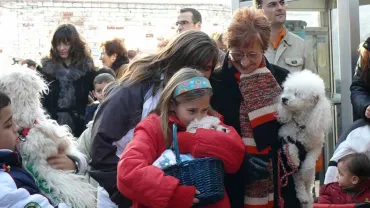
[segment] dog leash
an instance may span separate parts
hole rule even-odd
[[[287,172],[287,171],[284,165],[281,154],[282,154],[282,152],[281,147],[278,151],[278,190],[279,206],[282,208],[284,208],[284,200],[281,194],[281,188],[286,187],[288,184],[288,177],[298,172],[298,168],[294,165],[291,159],[289,154],[288,143],[286,143],[285,146],[286,152],[285,150],[285,155],[287,159],[287,161],[289,165],[293,170],[291,172]],[[283,170],[284,174],[282,177],[281,174],[281,167]]]

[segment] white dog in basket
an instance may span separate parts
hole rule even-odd
[[[67,126],[60,126],[53,120],[49,119],[42,107],[40,100],[43,93],[48,91],[46,83],[36,71],[24,67],[14,66],[0,70],[0,90],[10,97],[12,108],[14,113],[13,118],[16,124],[22,129],[29,129],[28,134],[24,137],[24,141],[20,143],[19,150],[23,158],[24,167],[34,176],[42,192],[50,199],[55,202],[63,202],[74,208],[91,208],[96,206],[96,200],[94,194],[94,190],[85,179],[84,176],[69,172],[54,169],[47,162],[48,157],[57,155],[59,153],[65,153],[70,157],[75,159],[87,166],[86,161],[83,156],[76,148],[74,139]]]
[[[325,95],[325,86],[323,80],[317,75],[307,70],[290,74],[283,84],[283,91],[279,99],[277,113],[278,119],[283,125],[279,131],[279,137],[284,140],[283,150],[291,160],[295,168],[299,168],[293,177],[298,198],[302,204],[308,204],[311,208],[313,200],[312,191],[315,174],[315,164],[322,150],[325,135],[330,129],[332,117],[331,112],[331,106],[330,102]],[[299,156],[299,146],[303,147],[307,153],[304,161],[300,161]]]

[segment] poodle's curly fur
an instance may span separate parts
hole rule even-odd
[[[220,124],[221,122],[219,118],[212,116],[205,116],[205,117],[199,120],[197,119],[195,119],[191,122],[190,123],[187,128],[187,132],[194,133],[195,133],[197,128],[209,129],[213,129],[217,131],[228,133],[229,131],[230,130]]]
[[[311,208],[313,200],[312,190],[315,174],[315,165],[318,158],[321,153],[326,133],[330,130],[332,118],[331,105],[325,94],[325,88],[324,81],[317,75],[308,70],[304,70],[290,74],[283,84],[283,91],[278,101],[277,114],[278,119],[283,125],[279,131],[279,137],[285,140],[285,143],[288,144],[288,151],[284,148],[284,152],[288,152],[293,163],[297,168],[301,164],[298,172],[293,175],[297,196],[302,204],[308,204]],[[303,145],[307,153],[306,157],[304,161],[299,161],[299,151],[294,142],[298,142]]]
[[[0,70],[0,90],[10,97],[13,111],[13,119],[20,129],[27,128],[31,128],[24,141],[19,146],[19,150],[23,158],[23,163],[26,168],[32,167],[32,171],[33,176],[46,183],[38,184],[49,193],[44,193],[48,198],[65,203],[72,207],[85,208],[95,207],[96,201],[94,194],[94,190],[84,178],[84,176],[64,171],[53,169],[47,162],[48,157],[63,152],[72,157],[78,157],[82,154],[76,149],[75,140],[67,126],[59,126],[56,121],[49,119],[42,107],[41,100],[43,94],[48,92],[47,85],[38,72],[19,66],[14,66],[10,67],[5,67]]]

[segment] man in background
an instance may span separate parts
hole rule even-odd
[[[265,56],[271,64],[274,64],[289,70],[290,72],[299,71],[303,69],[308,69],[316,73],[317,72],[315,64],[312,55],[308,51],[306,47],[303,39],[293,33],[288,31],[284,24],[286,21],[286,14],[287,2],[284,0],[253,0],[254,6],[257,9],[261,9],[271,23],[271,34],[269,47],[267,51],[265,52]]]

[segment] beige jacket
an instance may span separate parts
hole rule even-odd
[[[316,73],[317,73],[316,65],[315,64],[311,52],[307,49],[303,39],[296,35],[290,32],[285,28],[285,37],[281,40],[277,50],[274,49],[270,43],[268,50],[265,52],[265,56],[270,63],[277,65],[286,69],[291,72],[300,71],[303,69],[308,69]]]

